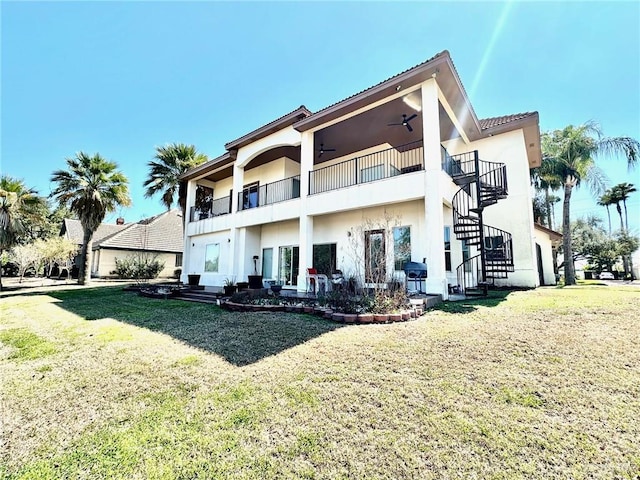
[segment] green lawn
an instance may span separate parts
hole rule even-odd
[[[625,287],[583,286],[507,293],[465,304],[446,304],[413,322],[385,325],[342,326],[302,314],[229,313],[212,306],[142,298],[115,288],[107,288],[0,297],[0,341],[1,419],[0,478],[244,479],[319,478],[367,479],[438,478],[639,478],[640,466],[640,290]]]

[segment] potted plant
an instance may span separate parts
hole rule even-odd
[[[249,283],[247,282],[237,282],[237,287],[238,291],[246,290],[249,286]]]
[[[188,285],[191,286],[198,286],[199,284],[200,278],[200,274],[188,274]]]
[[[224,292],[226,296],[230,296],[236,292],[236,284],[234,279],[228,276],[225,280],[224,287],[223,285]]]

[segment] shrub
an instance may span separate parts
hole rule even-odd
[[[123,259],[115,259],[116,267],[114,273],[120,278],[125,279],[146,280],[156,278],[164,268],[164,262],[159,261],[157,255],[145,253],[129,255]]]

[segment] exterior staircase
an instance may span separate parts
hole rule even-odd
[[[460,188],[452,198],[453,218],[453,229],[458,239],[465,242],[467,255],[463,255],[463,261],[457,268],[457,280],[465,295],[485,295],[496,278],[506,278],[509,273],[514,271],[512,237],[510,233],[484,223],[483,211],[508,196],[506,167],[503,163],[480,161],[477,150],[459,155],[450,156],[445,153],[444,165],[445,169]]]

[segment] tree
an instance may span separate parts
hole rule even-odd
[[[15,179],[6,175],[0,176],[0,254],[19,242],[20,236],[24,234],[30,224],[39,218],[38,208],[45,202],[34,189],[27,188],[22,180]],[[0,290],[2,290],[1,273],[0,268]]]
[[[163,204],[169,211],[175,202],[177,193],[177,201],[182,211],[183,219],[183,224],[186,217],[186,181],[180,180],[180,176],[190,169],[207,161],[208,157],[204,154],[197,152],[195,146],[174,143],[163,147],[156,147],[155,161],[148,162],[150,170],[149,174],[143,185],[146,186],[145,197],[149,198],[159,193]]]
[[[616,199],[623,202],[625,215],[625,220],[624,225],[622,229],[628,231],[629,227],[628,222],[628,215],[626,201],[629,197],[630,194],[636,192],[637,190],[633,184],[627,183],[621,183],[616,185],[611,189]]]
[[[51,276],[54,264],[56,264],[60,267],[70,270],[71,261],[77,253],[79,247],[72,241],[60,236],[56,236],[44,240],[40,239],[33,243],[40,249],[42,260],[46,263],[47,276]]]
[[[32,268],[34,275],[37,274],[43,260],[41,251],[35,243],[23,245],[16,245],[12,247],[9,253],[9,259],[18,266],[19,281],[21,284],[25,273]]]
[[[609,207],[614,203],[613,200],[612,194],[609,188],[600,198],[597,203],[601,206],[605,206],[607,211],[608,221],[608,232],[610,236],[612,232],[611,229],[611,220]]]
[[[548,159],[547,161],[542,163],[540,167],[531,170],[530,174],[532,183],[537,192],[544,194],[543,202],[545,214],[541,216],[546,219],[546,226],[552,230],[554,227],[553,205],[561,199],[551,193],[558,190],[562,187],[562,182],[557,176],[554,170],[554,163]]]
[[[106,160],[98,154],[91,156],[83,152],[78,152],[74,158],[67,159],[68,170],[58,170],[53,173],[51,179],[57,185],[51,194],[60,204],[68,206],[73,213],[77,215],[83,229],[83,240],[80,256],[80,269],[78,277],[78,284],[84,284],[90,280],[87,252],[91,251],[91,242],[94,233],[105,217],[107,213],[113,212],[117,207],[130,205],[131,201],[129,195],[127,178],[119,171],[116,163]]]
[[[545,168],[557,179],[561,181],[564,187],[563,212],[563,247],[565,258],[564,272],[566,285],[576,285],[574,263],[568,260],[573,258],[570,219],[570,204],[572,191],[582,183],[586,183],[594,194],[599,196],[604,192],[605,176],[595,163],[595,157],[602,155],[622,155],[626,157],[629,168],[633,167],[636,163],[640,154],[640,143],[632,138],[624,137],[603,137],[600,127],[592,121],[579,126],[570,125],[561,130],[543,133],[542,138],[543,164],[550,162]]]

